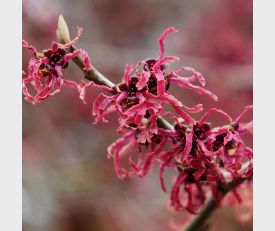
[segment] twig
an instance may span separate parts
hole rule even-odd
[[[94,82],[97,84],[106,86],[111,88],[115,86],[115,84],[108,79],[95,68],[94,69],[93,65],[89,71],[85,70],[85,66],[81,57],[77,56],[77,57],[73,58],[73,60],[78,67],[82,70],[84,74],[86,79]],[[67,24],[62,15],[59,16],[57,31],[56,32],[58,41],[62,44],[65,44],[70,42],[70,37],[68,28]],[[157,119],[158,125],[158,126],[165,129],[172,130],[174,129],[172,125],[167,121],[163,118],[159,116],[158,121]],[[70,53],[78,49],[75,47],[76,46],[71,46],[69,49]]]
[[[185,227],[184,231],[200,231],[203,226],[208,218],[212,213],[218,206],[215,200],[212,198],[208,200],[208,201],[200,213],[200,214],[193,218],[189,224]],[[85,66],[81,57],[77,55],[73,60],[76,64],[84,73],[86,79],[94,82],[97,84],[106,86],[111,88],[116,85],[109,80],[97,70],[93,67],[88,71],[84,69]],[[59,42],[63,44],[70,42],[70,39],[68,27],[62,15],[59,15],[58,26],[56,33]],[[239,179],[241,180],[231,182],[227,185],[222,185],[224,195],[235,188],[242,183],[245,179]],[[172,130],[175,128],[171,124],[162,117],[158,117],[158,126],[168,130]],[[71,53],[77,49],[74,45],[68,49]],[[244,169],[239,171],[243,171],[247,168],[249,163],[244,165]]]

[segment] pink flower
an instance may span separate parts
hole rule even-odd
[[[232,121],[231,117],[224,112],[220,110],[213,108],[204,114],[199,121],[191,124],[186,123],[177,118],[170,113],[165,113],[175,120],[174,131],[159,130],[159,134],[167,134],[167,139],[172,144],[167,152],[163,151],[160,154],[160,179],[163,190],[166,191],[163,175],[165,168],[171,167],[177,169],[179,173],[177,178],[172,187],[170,199],[172,206],[177,210],[185,209],[192,213],[197,213],[204,203],[206,198],[205,194],[208,187],[210,189],[216,202],[219,204],[224,195],[222,189],[218,187],[220,183],[226,184],[234,180],[242,178],[248,178],[252,173],[252,163],[251,161],[246,171],[242,171],[244,164],[252,160],[252,150],[244,144],[241,135],[251,131],[250,126],[253,126],[251,122],[240,126],[240,121],[245,114],[252,109],[252,106],[247,106],[246,108],[236,120]],[[225,117],[229,124],[218,128],[212,128],[206,120],[214,113],[219,113]],[[183,206],[183,200],[187,201]]]
[[[225,169],[230,172],[233,178],[246,177],[251,174],[252,168],[252,163],[251,161],[253,157],[253,152],[251,148],[247,147],[241,137],[244,134],[252,131],[252,122],[247,123],[245,124],[241,124],[240,121],[244,115],[248,112],[252,110],[252,106],[247,106],[243,112],[229,125],[213,130],[209,136],[208,149],[214,153],[217,153],[217,158],[222,162]],[[243,164],[247,161],[251,163],[245,172],[240,174],[239,171],[243,166]]]
[[[118,112],[120,116],[120,126],[122,127],[126,126],[135,128],[143,125],[143,120],[160,113],[165,104],[170,104],[178,114],[190,123],[194,122],[193,120],[185,111],[192,113],[196,113],[202,110],[202,104],[195,105],[194,107],[188,107],[184,105],[172,95],[168,93],[170,83],[174,83],[180,86],[191,90],[197,93],[206,95],[217,101],[217,97],[212,93],[199,86],[194,85],[195,81],[198,81],[200,85],[205,86],[205,80],[200,73],[189,67],[183,67],[177,71],[173,71],[168,68],[168,62],[173,62],[179,59],[173,56],[164,56],[164,41],[168,34],[176,31],[172,26],[163,32],[159,39],[160,54],[158,58],[141,61],[134,67],[129,65],[125,66],[122,82],[106,90],[113,94],[109,96],[101,93],[95,101],[93,108],[93,113],[96,117],[95,121],[96,123],[100,121],[107,122],[105,118],[107,115],[113,112]],[[183,70],[190,71],[193,75],[190,77],[183,77],[178,74]],[[85,92],[87,85],[93,85],[89,83],[83,86],[82,92]],[[84,99],[85,93],[80,96]]]
[[[157,160],[160,152],[164,146],[166,142],[166,138],[163,136],[155,134],[150,140],[150,142],[146,141],[144,142],[140,142],[141,137],[143,136],[142,131],[137,130],[135,131],[131,131],[125,134],[118,140],[108,147],[108,157],[112,157],[114,160],[114,165],[117,176],[121,178],[128,177],[136,176],[143,177],[148,173],[151,167]],[[128,156],[128,160],[130,168],[128,171],[126,168],[121,167],[121,160]]]
[[[76,43],[80,36],[82,32],[82,28],[79,28],[78,32],[78,36],[72,41],[64,45],[54,42],[52,42],[51,48],[47,50],[43,50],[41,53],[36,51],[36,49],[28,44],[26,41],[22,40],[22,46],[30,51],[34,56],[29,62],[27,76],[23,78],[22,85],[23,93],[26,100],[34,104],[40,102],[44,100],[50,96],[52,96],[61,91],[63,85],[79,90],[80,90],[78,85],[76,82],[64,79],[63,78],[62,70],[68,68],[68,62],[75,57],[79,55],[83,58],[86,68],[90,68],[89,59],[86,52],[79,49],[70,53],[66,50]],[[28,89],[32,86],[36,92],[33,96]]]

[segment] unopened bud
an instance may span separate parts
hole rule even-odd
[[[58,24],[56,32],[57,38],[60,43],[65,44],[70,42],[71,41],[68,28],[67,24],[63,16],[61,15],[60,15],[58,20]]]

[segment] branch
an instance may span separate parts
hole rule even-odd
[[[208,200],[205,206],[200,213],[200,214],[195,217],[186,227],[183,231],[197,231],[201,229],[205,222],[212,213],[218,206],[215,200],[212,198]],[[84,74],[86,79],[94,82],[97,84],[106,86],[111,88],[116,85],[108,79],[106,77],[93,67],[88,71],[84,69],[85,66],[81,57],[77,55],[73,60],[78,67],[82,70]],[[70,42],[70,39],[68,27],[62,15],[60,15],[58,22],[58,27],[56,32],[58,40],[61,44],[65,44]],[[241,180],[234,181],[227,185],[222,185],[224,195],[235,188],[242,183],[245,179],[239,179]],[[169,130],[173,130],[175,128],[171,124],[162,117],[158,117],[158,126],[165,129]],[[72,52],[78,49],[74,46],[69,48],[69,52]],[[239,171],[245,171],[249,165],[249,163],[244,164],[244,168]]]
[[[90,71],[84,70],[85,66],[81,57],[78,55],[77,57],[73,58],[73,60],[78,67],[82,70],[84,74],[86,79],[94,82],[99,85],[103,85],[108,87],[111,88],[115,86],[115,84],[108,79],[95,68],[92,66]],[[58,26],[56,32],[57,38],[59,42],[59,43],[64,44],[68,43],[71,41],[67,24],[62,15],[60,15],[58,21]],[[172,125],[162,117],[159,117],[157,121],[158,122],[158,126],[165,129],[172,130],[174,129],[173,125]],[[72,46],[67,50],[70,52],[77,50],[76,46]]]

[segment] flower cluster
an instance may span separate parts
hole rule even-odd
[[[90,62],[86,52],[83,50],[79,49],[75,51],[69,52],[68,49],[75,44],[81,35],[82,31],[82,28],[78,28],[78,34],[76,38],[70,42],[64,45],[54,42],[53,41],[50,49],[44,50],[42,52],[38,52],[34,47],[30,45],[24,39],[22,42],[22,47],[27,48],[34,57],[29,60],[28,71],[27,76],[23,78],[22,85],[23,93],[26,100],[34,104],[40,102],[44,100],[50,96],[52,96],[61,91],[63,85],[76,89],[78,91],[80,91],[80,86],[76,82],[62,78],[62,70],[68,68],[68,62],[72,59],[79,55],[83,58],[86,70],[90,68]],[[32,95],[30,92],[31,85],[36,94]],[[23,76],[27,75],[23,70]]]
[[[188,107],[184,105],[170,93],[168,92],[170,84],[175,84],[179,86],[193,91],[197,93],[206,95],[216,101],[218,96],[203,88],[205,85],[205,79],[201,74],[190,67],[182,67],[176,71],[172,70],[168,67],[168,63],[180,60],[177,57],[164,55],[164,41],[168,34],[176,31],[172,26],[163,32],[159,39],[159,45],[160,53],[158,58],[141,61],[135,66],[126,65],[121,83],[115,85],[114,87],[107,89],[111,95],[101,93],[94,102],[93,111],[94,116],[96,116],[95,123],[100,121],[107,122],[106,116],[113,112],[118,112],[120,129],[128,128],[144,135],[141,139],[141,143],[150,142],[151,138],[156,134],[156,129],[151,130],[151,126],[155,128],[155,120],[162,111],[165,104],[171,105],[177,114],[181,116],[188,122],[194,121],[186,112],[195,113],[199,112],[203,109],[201,103],[192,107]],[[187,71],[193,74],[190,77],[180,76],[181,71]],[[82,87],[87,89],[88,84]],[[196,81],[201,86],[195,85]],[[82,95],[83,100],[86,97]]]
[[[23,79],[23,91],[25,99],[33,103],[39,102],[60,91],[63,85],[77,89],[81,99],[85,102],[85,92],[88,87],[96,87],[104,90],[108,93],[100,93],[93,103],[93,115],[96,116],[95,123],[109,121],[105,118],[111,113],[116,112],[119,116],[119,124],[118,131],[121,137],[108,148],[108,157],[113,157],[116,174],[121,178],[136,176],[143,177],[148,173],[153,164],[157,163],[160,167],[160,181],[162,189],[166,191],[164,180],[164,172],[166,168],[174,168],[178,174],[173,184],[170,197],[171,206],[178,210],[185,209],[191,213],[196,214],[204,204],[208,191],[212,192],[214,199],[219,203],[224,195],[224,190],[221,186],[240,179],[248,179],[252,174],[252,161],[253,153],[251,149],[246,146],[241,136],[246,133],[252,133],[252,122],[242,124],[240,121],[247,112],[252,110],[252,106],[248,106],[234,121],[227,113],[213,107],[197,121],[189,114],[203,111],[202,103],[191,107],[186,106],[169,92],[170,85],[174,84],[178,86],[206,96],[216,101],[217,96],[204,88],[205,80],[202,74],[190,67],[182,67],[176,71],[169,68],[168,63],[179,60],[176,56],[164,56],[164,43],[167,35],[176,31],[172,26],[163,32],[159,39],[159,57],[138,62],[136,66],[126,65],[121,83],[112,86],[100,86],[92,81],[87,83],[83,82],[79,84],[62,78],[62,70],[68,66],[68,61],[76,57],[81,58],[87,72],[92,68],[87,53],[80,49],[70,52],[69,48],[75,44],[81,34],[81,30],[73,41],[64,45],[53,43],[51,49],[39,53],[24,41],[23,46],[29,49],[36,56],[29,61],[28,77]],[[219,113],[225,118],[226,122],[224,126],[214,128],[207,120],[214,113]],[[30,95],[27,88],[26,84],[31,84],[38,93],[34,96]],[[167,117],[175,123],[169,128],[163,122],[163,117]],[[166,103],[172,106],[173,112],[165,110]],[[183,71],[193,73],[189,77],[180,75]],[[129,165],[124,167],[125,158],[128,159]]]
[[[228,184],[234,180],[247,179],[252,173],[252,150],[244,144],[241,135],[251,131],[252,127],[252,122],[240,124],[240,120],[247,111],[252,110],[252,106],[247,106],[246,108],[237,119],[233,121],[229,115],[222,111],[215,108],[210,109],[206,114],[202,116],[200,120],[192,124],[185,123],[174,117],[175,123],[173,132],[168,132],[164,131],[163,133],[167,133],[167,137],[173,144],[172,148],[166,152],[162,151],[159,155],[160,163],[160,179],[163,190],[166,191],[163,176],[164,169],[170,167],[176,168],[179,173],[173,185],[170,198],[171,204],[176,210],[185,209],[192,213],[197,213],[205,202],[207,189],[210,188],[214,198],[218,204],[223,197],[223,188],[220,187],[220,184]],[[225,126],[211,128],[211,124],[207,122],[208,117],[214,113],[219,113],[223,115],[227,121]],[[187,201],[186,205],[182,204],[183,199]],[[250,164],[243,170],[246,163]],[[182,185],[184,186],[181,190]]]

